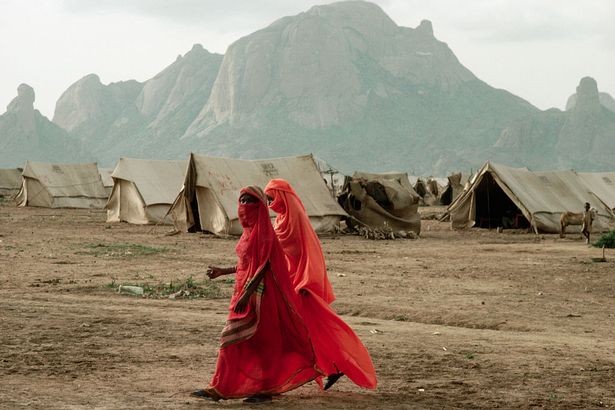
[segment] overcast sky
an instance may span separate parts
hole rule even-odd
[[[85,75],[96,72],[104,83],[132,79],[146,81],[174,61],[178,54],[185,54],[195,42],[212,52],[224,53],[229,44],[283,16],[297,14],[320,2],[297,0],[0,0],[0,114],[16,95],[19,83],[30,84],[36,91],[35,107],[51,119],[57,99],[66,88]],[[448,44],[460,61],[478,77],[496,88],[503,88],[529,101],[541,109],[556,107],[563,109],[567,99],[584,75],[596,78],[600,90],[615,96],[615,0],[429,0],[375,0],[399,26],[415,27],[424,19],[432,20],[435,36]]]

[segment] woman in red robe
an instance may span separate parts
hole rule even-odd
[[[298,387],[323,374],[316,368],[314,351],[305,325],[296,309],[297,296],[292,290],[284,255],[272,227],[263,191],[257,187],[248,187],[241,190],[238,212],[239,219],[243,227],[243,233],[236,247],[238,262],[235,268],[209,267],[208,276],[212,279],[225,274],[235,273],[235,287],[230,303],[227,322],[222,332],[220,349],[214,375],[208,388],[192,392],[193,396],[212,400],[244,398],[249,402],[269,401],[271,397]]]
[[[310,222],[304,206],[294,190],[287,181],[280,179],[272,179],[265,189],[270,208],[278,214],[274,226],[275,232],[284,251],[295,292],[301,296],[298,303],[299,312],[303,318],[308,329],[316,355],[317,365],[328,377],[324,390],[330,387],[344,374],[357,385],[366,388],[375,388],[377,383],[374,366],[368,351],[355,333],[334,311],[329,305],[335,298],[332,288],[327,276],[325,261],[320,242]],[[321,378],[316,379],[322,387]]]

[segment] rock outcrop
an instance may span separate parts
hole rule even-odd
[[[21,84],[18,88],[18,95],[9,104],[5,113],[0,116],[0,167],[13,167],[22,166],[26,160],[32,160],[56,162],[66,162],[91,158],[82,149],[79,141],[71,138],[65,130],[50,121],[34,109],[35,93],[32,87],[26,84]]]
[[[568,109],[564,111],[553,109],[538,113],[516,121],[503,130],[489,157],[511,165],[525,165],[537,170],[545,169],[568,168],[591,171],[612,170],[615,156],[615,113],[606,108],[601,102],[596,81],[588,76],[580,80],[573,104],[569,104]]]

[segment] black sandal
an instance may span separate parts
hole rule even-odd
[[[258,394],[249,397],[243,400],[244,403],[257,404],[268,402],[272,401],[272,396],[270,395],[264,395]]]
[[[323,389],[323,390],[327,390],[331,387],[343,376],[344,376],[344,373],[340,372],[328,376],[327,379],[326,383]]]
[[[220,400],[220,398],[214,396],[210,393],[208,391],[201,389],[199,389],[189,394],[191,395],[190,396],[203,399],[205,400],[216,401],[216,402]]]

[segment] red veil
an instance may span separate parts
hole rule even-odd
[[[332,288],[327,276],[325,262],[320,242],[310,222],[303,204],[289,183],[282,179],[273,179],[266,185],[265,192],[272,200],[268,206],[278,214],[275,223],[275,230],[286,257],[289,271],[296,292],[303,290],[304,296],[299,298],[298,307],[310,334],[316,355],[318,367],[328,375],[342,372],[358,385],[367,388],[375,388],[377,383],[374,367],[368,351],[355,333],[334,311],[329,305],[335,299]]]
[[[277,215],[274,228],[281,245],[289,260],[289,271],[292,277],[294,286],[297,293],[302,289],[307,290],[320,297],[327,303],[332,303],[335,299],[332,287],[327,276],[325,262],[320,242],[310,222],[304,206],[294,190],[287,181],[280,179],[273,179],[267,184],[265,191],[272,199],[269,206]]]
[[[279,394],[297,387],[316,378],[320,373],[315,366],[314,352],[305,325],[296,310],[293,293],[284,256],[271,225],[264,192],[258,187],[248,187],[241,190],[242,194],[247,193],[259,200],[255,203],[239,204],[238,214],[244,229],[236,248],[238,259],[234,292],[231,298],[227,322],[222,333],[220,349],[215,373],[207,390],[214,398],[238,398],[261,394]],[[248,285],[255,280],[261,280],[258,290],[252,294],[247,308],[241,313],[234,312],[234,307]]]

